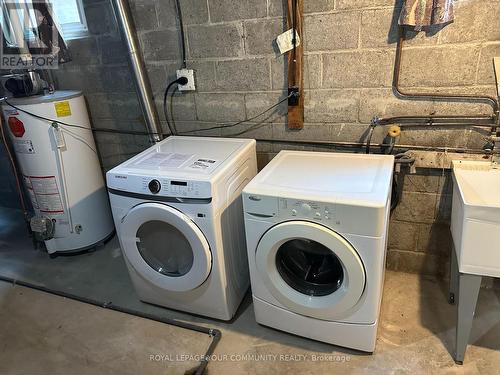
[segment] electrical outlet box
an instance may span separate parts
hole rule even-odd
[[[194,75],[194,70],[190,69],[179,69],[181,70],[177,70],[177,78],[184,77],[188,78],[188,83],[184,85],[178,85],[178,90],[181,91],[195,91],[196,89]]]

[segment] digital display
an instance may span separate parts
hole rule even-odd
[[[187,186],[187,182],[175,181],[171,181],[171,185],[178,186]]]

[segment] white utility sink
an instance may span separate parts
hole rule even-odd
[[[500,277],[500,169],[493,169],[491,161],[453,161],[453,179],[454,183],[451,228],[457,259],[459,271],[463,273],[485,276]]]

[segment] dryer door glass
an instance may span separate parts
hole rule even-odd
[[[294,289],[304,294],[312,296],[326,296],[338,290],[342,284],[344,277],[344,272],[339,258],[329,249],[323,245],[313,240],[305,239],[296,239],[285,242],[278,250],[276,256],[276,266],[282,278]]]
[[[180,231],[171,225],[163,221],[153,220],[142,224],[137,232],[137,247],[141,255],[149,266],[158,272],[171,277],[177,277],[185,275],[192,268],[193,262],[193,252],[188,240]]]
[[[196,289],[206,281],[210,274],[212,266],[212,256],[209,244],[203,233],[193,220],[178,210],[161,203],[151,202],[137,205],[128,212],[122,219],[119,228],[121,245],[128,264],[143,278],[162,289],[175,292],[183,292]]]

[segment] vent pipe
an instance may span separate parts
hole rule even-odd
[[[129,5],[127,0],[113,0],[112,3],[123,38],[127,46],[129,57],[130,65],[132,69],[139,98],[151,142],[155,143],[159,141],[163,138],[163,134],[161,125],[154,101],[151,86],[145,67],[144,61],[140,50],[135,27],[133,21]]]

